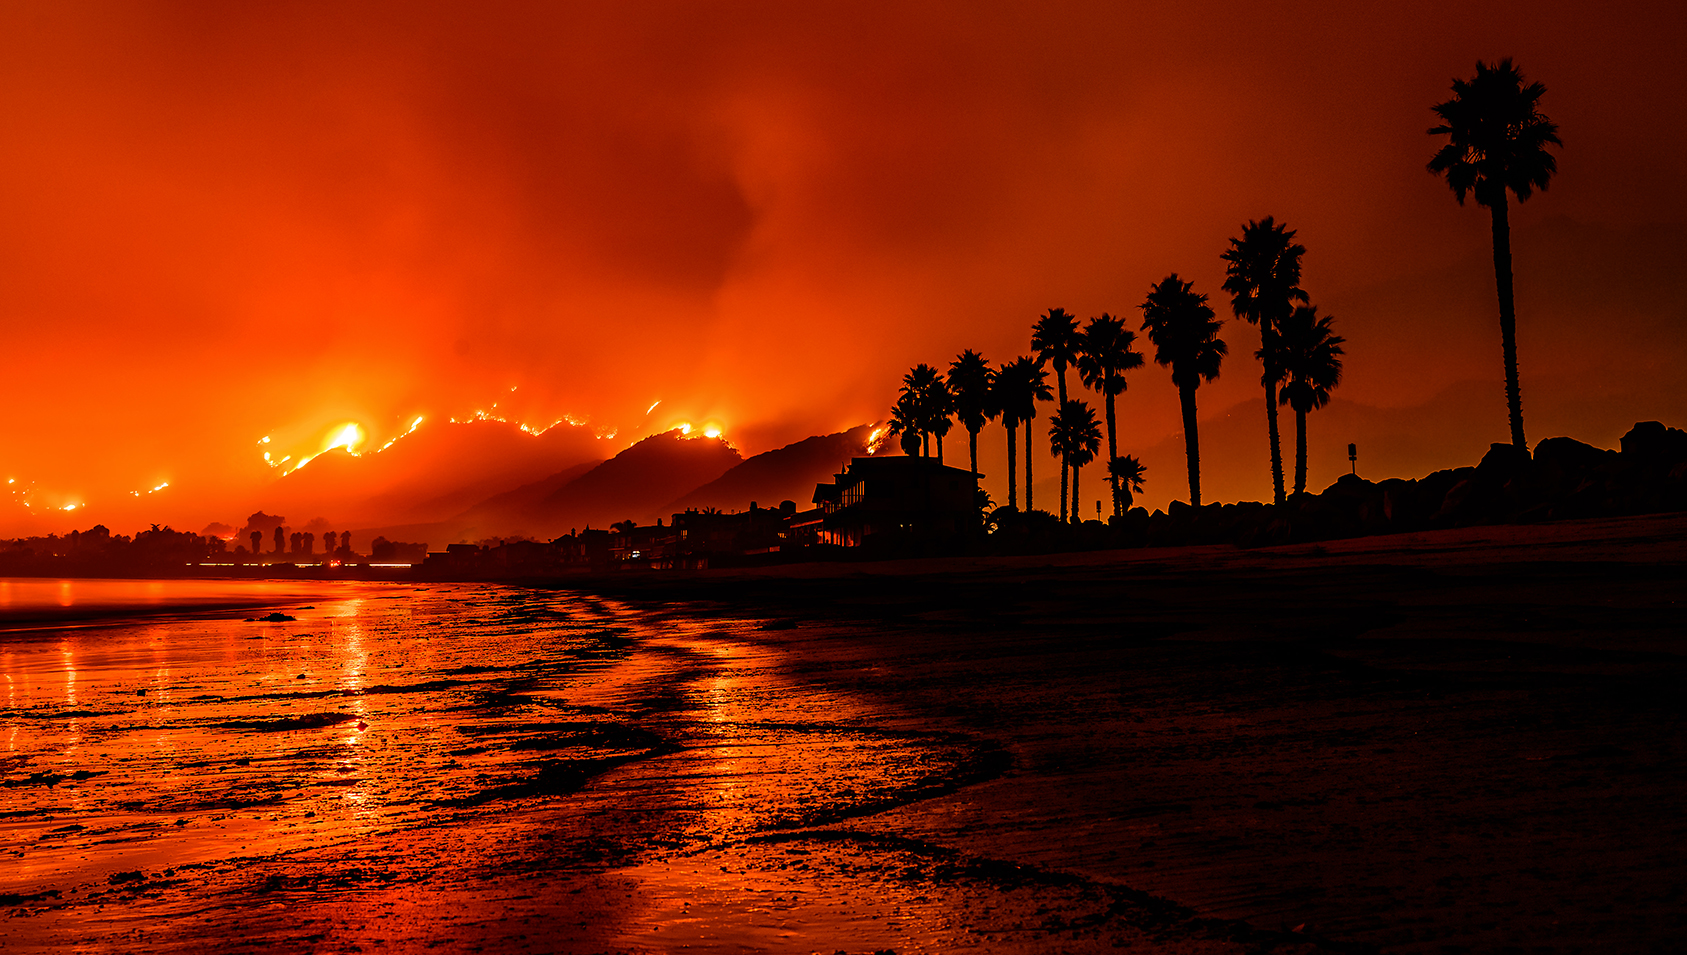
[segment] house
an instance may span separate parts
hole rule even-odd
[[[788,532],[794,544],[851,547],[953,542],[982,532],[977,502],[978,475],[968,470],[944,466],[928,456],[855,457],[833,482],[818,484],[813,497],[814,510],[792,515]]]

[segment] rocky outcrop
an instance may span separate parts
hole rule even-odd
[[[1545,439],[1530,453],[1508,444],[1494,444],[1477,465],[1438,471],[1419,479],[1387,479],[1377,483],[1347,474],[1318,494],[1297,494],[1280,506],[1248,502],[1194,507],[1174,501],[1165,512],[1136,508],[1103,526],[1089,521],[1089,532],[1071,528],[1067,547],[1154,547],[1229,543],[1249,547],[1328,540],[1442,528],[1687,511],[1687,433],[1654,421],[1636,424],[1621,440],[1622,451],[1601,449],[1564,436]]]

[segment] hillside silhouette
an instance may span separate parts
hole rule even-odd
[[[715,480],[742,461],[741,454],[720,438],[690,437],[673,430],[644,439],[556,490],[519,514],[531,532],[544,536],[566,533],[570,528],[589,525],[603,527],[623,519],[648,520],[661,515],[659,502],[670,501],[692,489]]]
[[[304,467],[278,478],[260,495],[262,506],[270,511],[306,517],[323,514],[342,524],[415,524],[436,522],[453,517],[488,497],[603,458],[603,444],[590,430],[563,423],[538,435],[523,432],[517,425],[496,421],[427,422],[382,451],[353,455],[340,448],[321,454]]]
[[[813,437],[750,457],[714,480],[673,501],[662,510],[673,512],[712,507],[723,511],[742,510],[752,501],[771,508],[784,500],[792,500],[805,508],[817,484],[829,481],[852,457],[865,455],[874,425],[862,425],[842,432]]]

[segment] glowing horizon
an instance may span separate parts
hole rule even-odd
[[[1331,406],[1309,418],[1312,484],[1345,472],[1348,441],[1378,476],[1412,476],[1463,463],[1505,435],[1488,220],[1428,173],[1430,109],[1477,60],[1515,54],[1565,138],[1552,188],[1511,207],[1524,411],[1531,441],[1562,433],[1609,447],[1637,419],[1687,423],[1687,327],[1675,319],[1687,193],[1672,170],[1687,145],[1683,98],[1666,70],[1683,13],[1635,4],[1575,23],[1487,8],[1359,9],[1323,2],[1274,17],[1226,0],[1205,13],[1076,2],[1022,17],[980,11],[961,32],[941,9],[871,4],[842,12],[771,6],[733,19],[665,3],[599,12],[500,8],[466,20],[455,6],[423,0],[404,9],[415,43],[395,35],[379,11],[240,8],[181,18],[153,8],[0,10],[0,48],[15,79],[0,109],[16,148],[0,158],[0,193],[13,227],[0,237],[0,311],[10,332],[0,464],[10,478],[0,537],[97,522],[196,528],[272,506],[330,450],[358,456],[348,502],[384,493],[405,438],[457,420],[499,424],[577,457],[610,453],[675,422],[750,454],[885,418],[906,370],[975,348],[995,364],[1029,352],[1029,325],[1047,308],[1122,316],[1137,330],[1146,288],[1175,271],[1211,299],[1231,350],[1218,380],[1199,388],[1204,483],[1215,500],[1269,496],[1254,327],[1232,317],[1219,254],[1244,221],[1274,214],[1307,246],[1303,285],[1349,343],[1345,376]],[[1183,495],[1179,394],[1151,356],[1118,398],[1121,448],[1149,466],[1142,503],[1155,508]],[[1005,433],[992,423],[978,440],[987,489],[1005,501]],[[442,495],[462,468],[447,456],[433,463]],[[1069,374],[1068,388],[1098,409],[1102,401]],[[965,431],[957,426],[946,452],[965,455]],[[1261,59],[1261,45],[1296,55]]]

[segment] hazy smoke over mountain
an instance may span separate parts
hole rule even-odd
[[[1683,79],[1658,68],[1679,56],[1681,11],[1636,4],[1589,16],[1569,4],[1405,7],[1061,4],[959,11],[952,5],[479,5],[379,4],[18,6],[0,12],[0,112],[9,147],[0,160],[0,318],[8,332],[0,465],[16,483],[0,532],[151,521],[233,523],[257,506],[337,524],[377,513],[378,482],[351,478],[330,501],[274,482],[356,422],[363,452],[480,414],[539,432],[559,422],[579,443],[504,470],[464,453],[415,478],[461,507],[680,425],[716,425],[744,456],[883,418],[903,370],[975,347],[995,361],[1026,351],[1029,321],[1050,306],[1132,320],[1149,284],[1176,269],[1227,314],[1218,255],[1241,221],[1271,213],[1301,229],[1308,291],[1338,319],[1350,356],[1340,400],[1384,409],[1422,405],[1458,382],[1499,378],[1484,217],[1427,174],[1429,107],[1479,57],[1512,56],[1550,88],[1543,104],[1564,131],[1562,170],[1550,191],[1517,210],[1519,333],[1532,436],[1582,425],[1530,400],[1531,384],[1629,394],[1621,425],[1684,407],[1682,375],[1636,375],[1627,358],[1682,351],[1679,276],[1644,265],[1561,263],[1559,293],[1612,306],[1587,325],[1527,278],[1530,233],[1563,216],[1567,249],[1598,247],[1597,234],[1680,244],[1687,203],[1678,159],[1687,150]],[[1177,398],[1161,368],[1137,371],[1121,401],[1122,453],[1155,447],[1178,433]],[[1212,415],[1255,396],[1254,329],[1231,322],[1232,358],[1201,404]],[[1212,485],[1262,494],[1261,446],[1211,448]],[[1151,462],[1149,504],[1177,494],[1177,462]],[[1000,488],[1001,436],[991,431],[982,468]],[[329,471],[338,449],[283,481]]]

